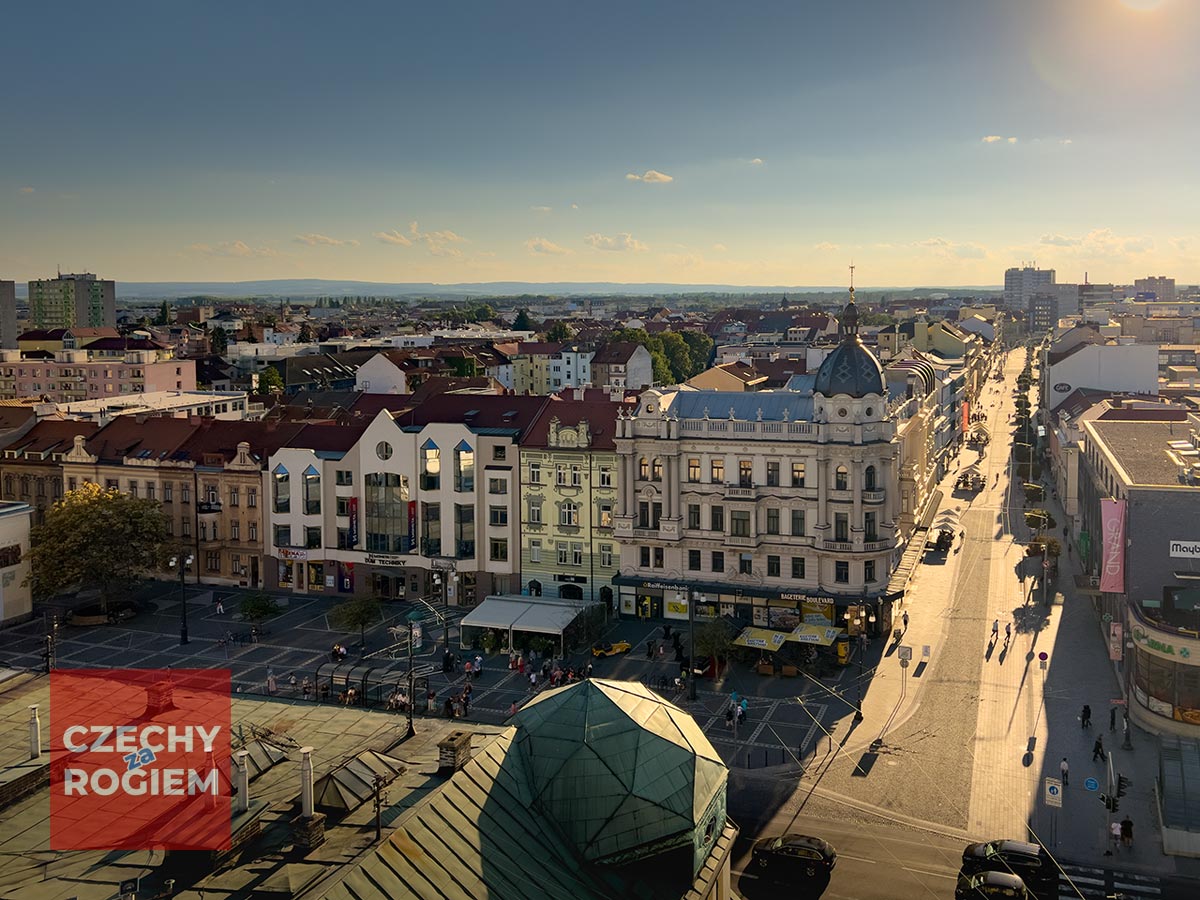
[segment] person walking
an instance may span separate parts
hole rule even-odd
[[[992,641],[994,642],[998,640],[999,628],[999,622],[998,618],[994,620],[992,627]]]
[[[1133,823],[1127,814],[1125,818],[1121,821],[1120,826],[1121,841],[1124,846],[1128,848],[1132,846],[1133,838]]]
[[[727,708],[726,716],[727,729],[732,729],[735,714],[734,711],[734,707],[732,704]]]
[[[224,609],[223,599],[218,598],[216,602],[216,613],[219,615],[223,615],[225,610]]]
[[[483,664],[483,660],[482,656],[477,654],[474,661],[473,674],[477,681],[482,672]]]
[[[907,610],[904,610],[902,617],[902,622],[904,631],[906,632],[909,625],[909,614]]]
[[[1066,757],[1064,757],[1060,764],[1060,769],[1061,779],[1064,787],[1068,785],[1069,779],[1069,765]]]
[[[1115,852],[1119,847],[1121,839],[1121,826],[1119,822],[1114,821],[1110,823],[1110,833],[1113,850]]]
[[[1091,712],[1090,705],[1086,704],[1082,707],[1081,720],[1082,728],[1086,729],[1091,727]]]
[[[1102,739],[1102,735],[1098,735],[1093,746],[1093,761],[1103,761],[1104,757],[1104,749]]]
[[[1004,642],[1006,647],[1010,643],[1012,631],[1012,626],[1011,622],[1007,622],[1005,628],[1005,640]]]

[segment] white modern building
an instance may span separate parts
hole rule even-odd
[[[1055,284],[1056,280],[1056,272],[1052,269],[1039,269],[1034,266],[1008,268],[1005,273],[1003,302],[1007,309],[1026,310],[1032,296]]]

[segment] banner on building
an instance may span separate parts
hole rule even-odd
[[[411,550],[416,546],[417,524],[417,501],[408,501],[408,537],[406,550]]]
[[[1109,647],[1110,659],[1114,661],[1118,661],[1122,659],[1123,653],[1123,627],[1121,623],[1117,622],[1110,622]]]
[[[349,525],[349,546],[352,548],[357,546],[359,542],[358,497],[350,497],[348,503]]]
[[[1126,501],[1105,499],[1101,501],[1102,541],[1100,590],[1104,592],[1125,593],[1124,571],[1126,520]]]
[[[338,562],[338,588],[341,593],[352,593],[354,589],[354,563],[348,562]]]
[[[969,412],[969,402],[964,401],[962,405],[962,424],[961,429],[964,434],[969,433],[970,429],[969,423],[970,419]]]

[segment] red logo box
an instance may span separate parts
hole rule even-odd
[[[231,679],[229,670],[76,669],[51,672],[51,850],[229,849],[231,833]]]

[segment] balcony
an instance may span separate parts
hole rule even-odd
[[[872,540],[864,542],[862,549],[865,552],[875,552],[892,549],[895,545],[895,538],[882,540]]]
[[[881,490],[863,490],[861,496],[863,502],[870,503],[880,503],[884,501],[885,497],[885,491]]]
[[[755,498],[756,492],[754,486],[750,484],[738,483],[740,484],[727,484],[725,490],[725,495],[727,499],[746,499],[751,500]]]
[[[725,542],[727,546],[740,547],[754,547],[758,545],[760,540],[757,536],[733,535],[729,535],[725,537]]]
[[[221,513],[222,509],[222,505],[220,501],[210,500],[198,501],[196,505],[196,511],[198,515],[215,515]]]
[[[824,540],[822,543],[824,549],[839,552],[854,552],[855,548],[853,542],[830,540]]]

